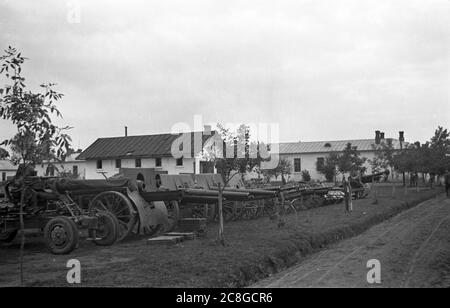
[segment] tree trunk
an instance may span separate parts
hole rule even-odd
[[[24,249],[25,239],[24,225],[23,214],[23,207],[25,200],[25,188],[26,188],[25,184],[22,184],[21,198],[20,201],[20,230],[21,234],[20,255],[20,286],[22,287],[24,282],[23,275],[23,258],[24,252],[23,254]]]
[[[223,218],[223,189],[221,183],[218,183],[218,200],[219,220],[219,231],[218,236],[219,242],[223,245],[225,245],[224,233]]]

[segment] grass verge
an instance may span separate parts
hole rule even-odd
[[[142,238],[122,243],[109,247],[97,247],[90,243],[83,241],[80,248],[66,256],[52,256],[45,251],[42,240],[28,243],[25,258],[25,282],[31,286],[67,286],[66,279],[67,269],[65,265],[68,259],[77,258],[82,264],[82,286],[117,286],[154,287],[241,287],[246,286],[301,261],[304,257],[340,240],[360,234],[372,226],[437,195],[441,190],[412,191],[405,195],[403,190],[398,190],[393,197],[387,187],[384,196],[381,192],[377,204],[373,204],[371,197],[354,201],[354,212],[346,213],[343,204],[332,205],[299,212],[297,217],[292,215],[286,217],[286,225],[282,228],[278,228],[277,223],[266,217],[254,220],[232,222],[225,224],[226,247],[215,242],[218,227],[215,223],[209,226],[207,238],[184,242],[169,246],[156,246],[146,245],[146,239]],[[13,285],[18,281],[17,264],[17,243],[3,248],[0,257],[0,285]]]

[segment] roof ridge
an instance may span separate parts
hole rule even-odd
[[[147,134],[137,135],[119,136],[105,137],[101,137],[97,138],[97,140],[102,139],[116,139],[123,138],[140,137],[159,136],[165,136],[170,135],[172,136],[180,134],[181,133],[159,133],[155,134]],[[204,133],[204,131],[190,131],[192,132],[187,132],[190,133]],[[212,130],[211,129],[211,133],[216,131]]]
[[[307,143],[320,143],[325,142],[323,143],[330,142],[337,142],[354,141],[371,141],[375,142],[375,140],[370,138],[366,138],[368,139],[351,139],[333,140],[328,140],[310,141],[302,141],[294,142],[296,141],[290,142],[279,142],[279,144],[290,144]],[[390,138],[385,138],[388,139],[392,139]]]

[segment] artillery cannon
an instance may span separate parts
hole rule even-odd
[[[55,254],[64,254],[69,253],[78,246],[80,229],[88,229],[88,239],[99,245],[110,245],[127,237],[132,231],[142,234],[154,234],[161,230],[170,231],[176,223],[176,218],[177,205],[174,209],[175,217],[171,217],[165,203],[161,201],[152,201],[158,197],[153,196],[147,201],[140,194],[136,186],[128,179],[88,180],[76,180],[64,178],[32,177],[17,178],[5,184],[5,194],[8,201],[0,203],[0,241],[7,242],[12,241],[20,228],[20,212],[22,211],[25,228],[32,229],[42,232],[50,251]],[[180,198],[180,194],[176,193],[165,197],[169,202]]]
[[[354,199],[360,199],[364,198],[368,195],[370,191],[370,186],[367,184],[377,181],[379,181],[381,177],[386,177],[390,174],[389,170],[384,170],[386,171],[365,175],[364,175],[357,177],[350,177],[350,185],[352,189],[352,194]],[[342,189],[342,185],[340,185],[341,190]]]

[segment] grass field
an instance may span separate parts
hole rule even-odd
[[[296,263],[306,256],[334,242],[359,234],[371,226],[442,192],[441,188],[404,191],[403,188],[396,189],[393,197],[391,186],[378,188],[378,201],[375,205],[371,195],[365,199],[353,201],[354,209],[351,213],[346,212],[344,203],[305,210],[285,218],[285,227],[277,228],[277,222],[265,217],[253,220],[230,222],[225,224],[226,247],[216,243],[217,224],[209,224],[207,237],[168,246],[156,246],[146,245],[146,237],[137,238],[109,247],[97,247],[93,244],[83,241],[78,249],[69,255],[55,256],[48,253],[42,240],[38,238],[27,240],[25,255],[24,276],[26,284],[30,286],[67,286],[66,279],[67,270],[65,266],[68,259],[76,258],[81,262],[82,274],[82,286],[126,286],[149,287],[243,287]],[[0,286],[13,286],[19,283],[18,259],[19,253],[19,243],[0,246]]]

